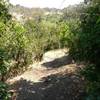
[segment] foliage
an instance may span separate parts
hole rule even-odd
[[[87,89],[87,93],[86,100],[100,100],[100,82],[92,82],[90,83],[89,81]]]
[[[0,82],[0,100],[10,100],[10,96],[11,96],[9,92],[8,94],[7,88],[8,88],[7,84],[6,84],[2,82]]]
[[[7,38],[5,36],[7,35],[7,31],[9,31],[8,24],[10,20],[11,17],[8,12],[7,6],[7,2],[5,2],[2,0],[0,2],[0,76],[2,76],[1,80],[3,80],[3,77],[7,71],[7,67],[6,63],[7,59],[7,53],[5,47],[5,43],[7,40]]]
[[[59,22],[58,25],[58,32],[59,46],[61,48],[63,48],[68,46],[68,36],[69,36],[71,32],[70,29],[69,24],[66,20],[65,22],[63,21],[61,22]]]
[[[5,0],[0,0],[0,21],[3,21],[5,23],[12,18],[11,17],[11,16],[8,12],[8,2],[6,0],[4,1]]]
[[[80,15],[80,20],[79,24],[76,24],[75,24],[73,28],[69,27],[71,28],[71,33],[68,37],[69,41],[70,40],[68,44],[69,44],[68,46],[70,49],[70,56],[71,54],[73,58],[77,61],[84,61],[86,65],[87,65],[85,69],[81,72],[87,80],[88,82],[87,91],[87,95],[88,95],[86,100],[99,100],[100,98],[100,84],[99,86],[100,82],[100,61],[99,57],[100,49],[100,20],[99,22],[100,18],[99,14],[100,12],[100,5],[97,3],[93,3],[89,5],[88,5],[81,16]],[[76,26],[78,25],[78,27]]]
[[[95,72],[95,66],[93,65],[87,65],[81,72],[81,74],[85,76],[85,78],[89,81],[94,82],[98,80],[98,73]]]
[[[29,41],[27,35],[26,37],[26,32],[24,28],[21,24],[17,22],[13,22],[12,25],[11,30],[9,36],[9,38],[10,36],[9,41],[6,46],[8,54],[10,58],[11,65],[9,71],[10,72],[12,72],[18,74],[19,71],[20,73],[21,69],[22,71],[25,70],[27,65],[31,63],[31,53],[28,48],[29,48],[30,44],[29,46]],[[18,72],[16,71],[18,70]]]
[[[9,96],[10,96],[7,90],[7,86],[4,82],[5,80],[5,76],[7,72],[8,68],[7,70],[8,66],[7,63],[8,59],[7,61],[8,56],[6,51],[5,47],[4,43],[5,45],[5,41],[7,41],[6,37],[5,36],[8,29],[7,26],[11,18],[11,16],[8,12],[8,8],[7,10],[8,5],[7,2],[5,2],[2,0],[0,2],[0,100],[9,100]]]
[[[74,41],[76,42],[73,42],[72,47],[74,48],[71,48],[71,52],[75,58],[79,58],[79,60],[83,60],[89,63],[92,63],[98,65],[100,61],[99,60],[99,56],[98,56],[100,52],[100,45],[99,47],[100,41],[99,42],[100,37],[99,34],[100,28],[100,24],[99,20],[100,18],[98,14],[100,12],[99,5],[95,5],[95,6],[92,7],[92,6],[89,8],[88,9],[85,13],[86,13],[81,19],[80,29],[79,32],[76,33],[76,39]],[[74,36],[73,38],[75,38]]]
[[[31,48],[34,54],[35,61],[36,60],[41,60],[41,58],[44,52],[48,50],[57,48],[58,46],[59,40],[58,42],[57,31],[55,24],[51,23],[52,22],[38,21],[40,22],[32,20],[28,20],[25,25],[25,27],[27,31],[27,35],[30,41]]]
[[[19,23],[15,21],[11,20],[11,16],[8,11],[8,2],[6,2],[2,0],[0,2],[0,21],[1,19],[0,24],[0,76],[2,76],[1,80],[3,81],[5,76],[9,77],[9,73],[17,74],[19,73],[15,70],[19,69],[20,72],[22,68],[22,70],[25,69],[25,66],[29,64],[31,61],[31,53],[28,48],[29,48],[29,42],[28,38],[25,33],[26,33],[24,27]],[[23,67],[24,65],[24,68]]]
[[[6,53],[5,51],[1,49],[0,52],[0,71],[1,81],[4,81],[4,76],[6,75],[7,71],[7,67],[8,67],[6,63],[7,59],[6,56],[7,58]]]
[[[87,94],[85,98],[85,100],[99,100],[100,98],[100,74],[96,72],[96,68],[95,65],[87,65],[83,70],[82,69],[80,73],[82,73],[80,74],[84,76],[87,81],[87,83],[86,90]]]

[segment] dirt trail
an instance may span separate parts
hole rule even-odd
[[[84,92],[84,81],[81,77],[77,75],[77,70],[78,72],[79,68],[76,64],[74,64],[72,60],[68,55],[65,49],[60,49],[62,50],[57,50],[48,52],[44,54],[43,59],[44,60],[38,63],[33,63],[35,64],[31,65],[32,68],[28,70],[24,73],[21,75],[7,81],[10,85],[10,91],[13,92],[13,95],[11,100],[82,100],[82,99]]]

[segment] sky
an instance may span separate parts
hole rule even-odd
[[[13,5],[19,4],[23,6],[31,8],[34,7],[38,7],[43,8],[47,7],[52,8],[63,8],[69,6],[67,5],[80,4],[78,3],[83,2],[83,0],[10,0],[10,3],[15,4]]]

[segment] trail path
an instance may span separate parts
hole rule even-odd
[[[26,72],[21,75],[7,81],[10,85],[9,92],[10,90],[13,94],[11,100],[82,100],[82,99],[84,95],[84,81],[77,73],[77,72],[80,68],[72,61],[71,57],[69,57],[66,49],[58,49],[60,50],[56,50],[50,51],[44,54],[43,59],[41,62],[35,63],[32,66],[31,64],[31,69],[27,70]]]

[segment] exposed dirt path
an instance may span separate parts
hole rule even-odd
[[[76,64],[74,64],[72,60],[65,51],[66,51],[64,48],[64,50],[60,50],[52,51],[46,53],[43,58],[43,61],[38,63],[33,63],[35,64],[31,65],[32,67],[32,68],[28,70],[23,74],[7,81],[10,85],[9,91],[13,92],[13,95],[11,100],[82,100],[84,92],[84,81],[81,77],[77,75],[77,70],[78,72],[79,68]]]

